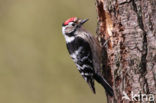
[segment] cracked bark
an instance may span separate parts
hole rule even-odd
[[[132,98],[132,91],[134,95],[135,94],[154,94],[156,100],[156,20],[154,20],[156,17],[156,7],[155,9],[156,1],[154,0],[96,0],[96,5],[98,17],[97,33],[97,37],[101,44],[103,51],[102,50],[103,56],[103,75],[109,82],[112,86],[114,90],[114,97],[109,97],[107,94],[107,103],[128,103],[131,101],[139,101],[139,97]],[[122,99],[123,93],[124,92],[129,96],[130,100]],[[106,47],[104,44],[106,40],[109,40]],[[144,101],[141,103],[146,103],[144,97]]]

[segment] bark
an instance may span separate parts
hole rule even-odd
[[[156,93],[156,19],[156,0],[96,0],[96,5],[98,17],[97,33],[97,37],[100,43],[101,43],[103,56],[102,55],[103,61],[103,75],[108,81],[112,85],[115,96],[111,97],[107,95],[107,103],[129,103],[138,102],[147,103],[147,100],[152,101],[156,100]],[[127,94],[128,98],[122,98]],[[134,94],[139,94],[134,97],[133,98]],[[143,94],[147,94],[143,96]]]

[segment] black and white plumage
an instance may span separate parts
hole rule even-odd
[[[100,57],[101,55],[100,50],[101,52],[100,47],[95,38],[89,33],[85,31],[82,27],[82,25],[89,19],[82,20],[77,18],[76,16],[65,21],[62,26],[62,31],[66,41],[67,48],[71,57],[75,63],[80,73],[85,80],[89,85],[94,94],[95,93],[94,80],[95,80],[101,84],[105,89],[107,93],[111,96],[113,96],[113,91],[112,87],[108,84],[106,80],[97,73],[96,70],[100,70],[101,68],[101,61]]]

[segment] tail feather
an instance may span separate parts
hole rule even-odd
[[[95,80],[103,86],[108,94],[111,96],[115,95],[114,94],[113,89],[112,88],[106,80],[97,74],[94,75]]]
[[[96,93],[94,85],[94,80],[93,79],[89,79],[91,80],[87,81],[88,84],[94,94]]]

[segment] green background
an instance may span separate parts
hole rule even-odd
[[[89,18],[90,20],[85,24],[85,28],[91,32],[95,34],[96,28],[97,17],[95,5],[95,0],[0,0],[0,103],[103,103],[106,101],[104,89],[100,85],[96,83],[96,95],[92,94],[91,90],[80,75],[69,55],[67,51],[64,38],[61,31],[61,27],[63,22],[70,17],[76,16],[80,18]]]

